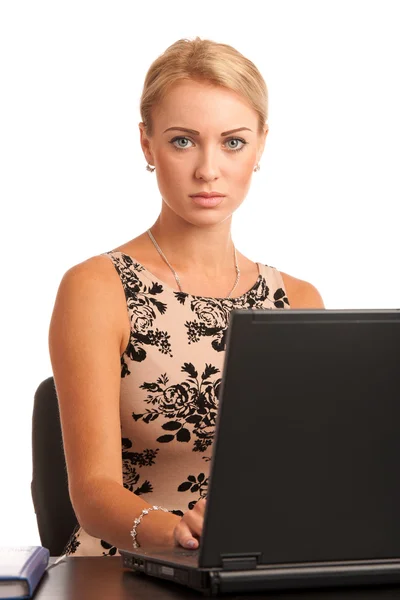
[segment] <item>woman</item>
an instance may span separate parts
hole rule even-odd
[[[151,543],[166,547],[174,544],[197,549],[201,533],[218,396],[229,315],[233,308],[282,309],[323,307],[321,298],[314,286],[249,259],[235,249],[231,236],[231,218],[246,196],[254,170],[258,170],[267,134],[267,88],[255,65],[230,46],[198,39],[177,41],[152,64],[146,77],[141,103],[140,141],[149,171],[155,171],[162,200],[161,213],[149,231],[103,255],[93,257],[67,271],[60,285],[50,327],[50,352],[59,400],[71,498],[81,528],[71,539],[66,552],[76,555],[115,554],[118,549]]]

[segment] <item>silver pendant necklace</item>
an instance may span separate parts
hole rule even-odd
[[[178,274],[176,272],[171,265],[159,246],[149,228],[147,233],[155,247],[158,252],[170,269],[173,274],[179,289],[182,294],[183,292]],[[236,279],[234,285],[229,294],[226,298],[230,298],[233,292],[237,286],[240,278],[240,270],[238,266],[237,256],[236,252],[236,248],[234,246],[234,258],[236,274]]]

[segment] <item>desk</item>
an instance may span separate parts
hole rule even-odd
[[[160,600],[203,599],[202,594],[171,582],[157,580],[123,569],[121,557],[70,557],[47,571],[36,592],[34,600]],[[272,600],[400,600],[400,587],[394,588],[376,588],[345,590],[310,591],[232,596],[220,596],[230,600],[237,598],[241,600],[249,599],[254,600],[266,598]]]

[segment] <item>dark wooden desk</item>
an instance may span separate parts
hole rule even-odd
[[[201,594],[179,585],[166,581],[158,581],[140,574],[138,575],[123,569],[120,557],[77,557],[67,559],[52,568],[46,573],[35,594],[34,600],[129,600],[162,600],[199,599],[204,598]],[[396,588],[376,588],[345,590],[310,591],[232,596],[221,596],[221,598],[238,598],[242,600],[249,598],[254,600],[263,598],[285,600],[400,600],[400,587]]]

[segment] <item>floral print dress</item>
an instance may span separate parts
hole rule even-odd
[[[234,309],[285,309],[289,308],[281,274],[276,269],[258,263],[259,275],[251,289],[238,298],[217,298],[201,297],[175,291],[159,280],[142,265],[129,256],[119,251],[105,253],[114,264],[124,289],[131,326],[130,339],[121,360],[120,415],[121,421],[123,486],[134,494],[141,495],[150,505],[162,505],[180,516],[207,493],[210,462],[230,312]],[[119,552],[105,540],[94,538],[78,527],[72,535],[64,552],[75,556],[94,555],[115,555]]]

